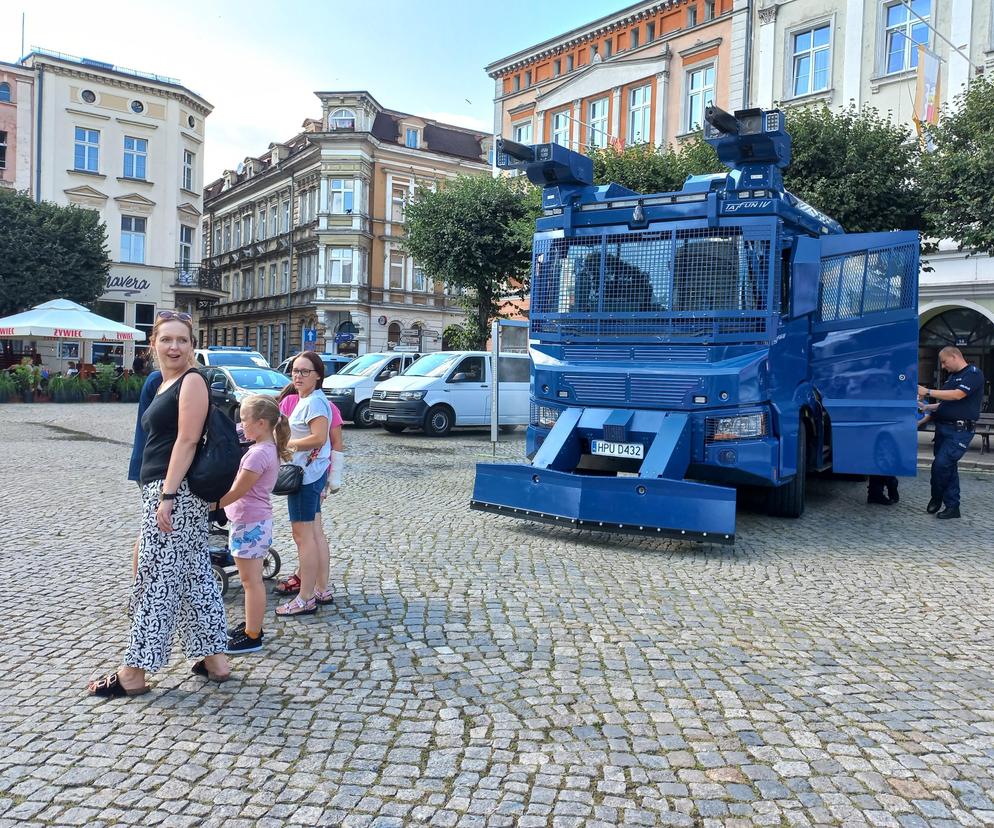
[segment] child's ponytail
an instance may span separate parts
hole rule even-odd
[[[274,436],[278,455],[281,462],[286,462],[290,460],[293,454],[287,446],[291,433],[289,422],[286,416],[280,413],[279,418],[274,427]]]

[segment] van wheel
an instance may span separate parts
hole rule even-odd
[[[399,434],[405,432],[406,426],[402,424],[394,423],[384,423],[383,428],[388,432],[394,434]]]
[[[370,411],[368,402],[361,402],[355,408],[353,416],[353,421],[356,426],[362,428],[368,428],[372,427],[374,423],[371,410]]]
[[[509,434],[513,433],[517,430],[518,426],[513,424],[499,425],[499,432],[502,434]]]
[[[451,410],[444,406],[439,405],[430,409],[426,415],[424,423],[424,430],[427,435],[437,437],[446,436],[451,430],[453,423],[453,418]]]
[[[798,518],[803,514],[805,505],[807,462],[807,441],[806,430],[803,422],[799,423],[797,473],[791,482],[771,490],[768,495],[767,508],[768,514],[775,517]]]

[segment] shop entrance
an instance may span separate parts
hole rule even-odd
[[[960,349],[967,361],[976,364],[985,376],[984,400],[982,410],[989,413],[994,411],[994,400],[991,395],[991,382],[994,377],[994,323],[978,312],[968,308],[951,308],[932,317],[921,326],[919,342],[919,383],[931,387],[939,387],[945,378],[939,364],[939,351],[944,347],[952,345]]]

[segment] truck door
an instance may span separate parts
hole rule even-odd
[[[833,471],[841,473],[889,475],[914,475],[917,467],[916,394],[917,389],[919,240],[916,232],[832,235],[822,238],[819,305],[812,317],[811,364],[812,381],[829,416]]]

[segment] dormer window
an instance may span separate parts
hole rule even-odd
[[[356,116],[353,110],[342,108],[334,111],[329,118],[329,128],[332,130],[337,130],[354,131],[356,127]]]
[[[405,147],[418,149],[420,136],[418,128],[408,127],[405,130]]]

